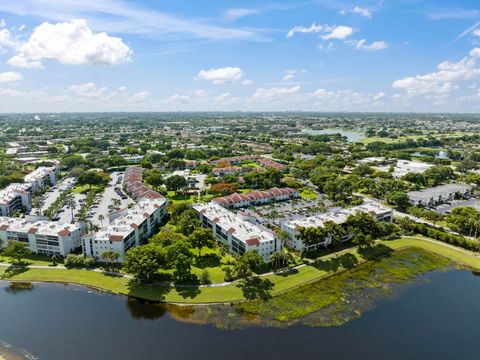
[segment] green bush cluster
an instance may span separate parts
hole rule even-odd
[[[444,232],[444,231],[434,228],[425,224],[418,223],[410,219],[406,218],[399,219],[399,224],[402,228],[407,234],[420,234],[424,236],[438,240],[442,242],[463,248],[472,251],[480,251],[480,244],[463,236]]]

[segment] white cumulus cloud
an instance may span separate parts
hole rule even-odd
[[[148,98],[151,94],[149,92],[145,91],[143,91],[135,93],[132,97],[135,100],[144,100]]]
[[[88,82],[83,84],[73,85],[69,88],[69,92],[73,94],[75,96],[83,98],[96,98],[100,97],[104,95],[107,89],[106,87],[102,87],[98,88],[96,84],[92,82]]]
[[[387,42],[383,41],[375,41],[369,44],[367,42],[364,38],[360,40],[351,40],[346,42],[357,49],[358,49],[370,51],[376,51],[385,49],[389,48]]]
[[[121,38],[109,36],[106,32],[94,33],[88,26],[86,20],[82,19],[76,19],[68,22],[64,22],[53,24],[46,22],[36,27],[27,41],[17,47],[17,53],[7,62],[13,66],[28,68],[42,68],[45,60],[56,60],[63,64],[67,64],[78,65],[82,64],[103,65],[114,65],[124,63],[131,60],[132,51],[128,46],[124,44]]]
[[[323,31],[324,27],[324,26],[313,23],[310,27],[296,26],[289,30],[289,31],[286,36],[289,38],[292,37],[297,33],[303,34],[312,33],[317,33]]]
[[[275,98],[287,95],[291,95],[296,94],[300,91],[300,86],[294,86],[292,87],[280,87],[262,88],[258,88],[253,96],[254,99],[259,99],[263,100]]]
[[[0,73],[0,83],[14,82],[22,80],[23,78],[22,74],[17,72],[9,71],[11,72],[6,72]]]
[[[364,17],[372,17],[372,13],[369,9],[360,7],[358,6],[356,6],[352,8],[347,10],[342,10],[340,13],[343,15],[345,15],[349,13],[355,14]]]
[[[232,83],[240,80],[244,77],[244,72],[241,68],[237,67],[224,67],[222,68],[214,68],[207,70],[202,70],[197,74],[196,79],[201,80],[206,80],[210,81],[215,84],[219,84]]]
[[[326,34],[321,36],[324,40],[337,39],[342,40],[353,34],[353,28],[346,26],[341,25],[333,28]]]
[[[450,93],[458,89],[457,82],[471,80],[480,76],[480,68],[477,67],[477,60],[480,56],[480,48],[473,48],[469,54],[457,62],[444,61],[437,66],[438,71],[421,75],[412,76],[397,80],[392,83],[393,88],[405,91],[409,95],[445,94]]]

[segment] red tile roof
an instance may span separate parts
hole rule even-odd
[[[63,229],[59,231],[58,234],[59,236],[64,237],[70,235],[70,231],[67,229]]]
[[[35,234],[38,230],[38,228],[35,228],[33,227],[28,230],[28,234]]]
[[[121,241],[123,240],[123,236],[121,235],[110,235],[109,238],[110,241],[117,241],[115,242]]]

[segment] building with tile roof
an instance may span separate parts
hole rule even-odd
[[[244,220],[239,216],[228,210],[216,203],[211,202],[206,204],[196,204],[193,207],[198,213],[203,226],[212,230],[214,237],[223,244],[227,245],[232,253],[236,255],[242,255],[246,252],[256,250],[267,262],[272,253],[281,249],[281,241],[270,231],[262,226],[256,225]]]
[[[27,244],[29,249],[36,254],[49,255],[65,256],[81,246],[81,238],[82,228],[80,224],[61,224],[56,222],[40,220],[36,221],[29,221],[23,218],[0,217],[0,239],[4,247],[11,241],[18,241]]]
[[[365,212],[369,214],[378,221],[386,221],[391,222],[393,219],[393,210],[390,208],[376,202],[370,201],[361,205],[350,208],[339,209],[311,216],[281,222],[280,227],[289,237],[286,244],[298,251],[304,250],[305,246],[302,241],[298,237],[300,228],[317,227],[323,227],[326,221],[332,221],[337,224],[342,225],[346,222],[348,217],[359,212]],[[331,237],[329,236],[321,240],[318,244],[312,245],[308,248],[317,248],[321,246],[327,247],[331,242]],[[354,234],[346,234],[343,241],[347,241],[351,239]]]

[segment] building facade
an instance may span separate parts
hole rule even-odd
[[[197,204],[192,207],[198,212],[202,226],[211,229],[214,236],[219,242],[228,246],[231,252],[236,255],[242,255],[246,252],[255,250],[263,257],[265,261],[269,260],[270,256],[273,252],[281,250],[281,242],[273,233],[262,227],[251,223],[242,219],[234,213],[215,203],[210,202],[206,204]]]
[[[298,251],[306,249],[304,244],[298,236],[301,228],[318,227],[323,227],[327,221],[332,221],[339,225],[344,225],[350,215],[353,215],[359,212],[365,212],[371,215],[375,220],[380,221],[392,222],[393,218],[393,210],[390,208],[375,202],[368,202],[359,206],[323,213],[308,217],[281,222],[281,229],[289,236],[286,242],[288,246]],[[318,244],[310,245],[307,249],[308,250],[322,246],[325,247],[331,244],[331,236],[328,235],[322,240]],[[343,237],[342,241],[349,241],[355,234],[348,233]]]
[[[125,210],[124,214],[115,219],[106,227],[98,232],[89,234],[82,237],[82,248],[85,256],[91,256],[97,259],[101,259],[103,253],[107,251],[112,251],[117,252],[120,256],[118,261],[124,261],[126,253],[130,248],[137,246],[143,243],[151,236],[166,214],[167,201],[163,198],[159,199],[154,199],[144,198],[137,203],[134,207]]]
[[[464,184],[447,184],[440,186],[424,189],[417,191],[408,192],[407,195],[412,205],[426,207],[430,207],[446,203],[454,200],[456,196],[467,198],[471,196],[472,192],[472,187],[468,185]]]
[[[79,224],[60,224],[56,222],[46,221],[28,221],[22,218],[18,218],[0,217],[0,234],[1,246],[7,246],[10,241],[18,241],[26,244],[31,251],[37,254],[48,255],[66,256],[72,251],[81,246],[81,235],[82,229]]]
[[[287,188],[276,188],[276,187],[264,191],[256,190],[246,194],[235,193],[230,195],[212,199],[211,201],[228,208],[238,208],[247,206],[264,205],[273,202],[289,200],[300,197],[300,193],[296,189],[285,187]]]

